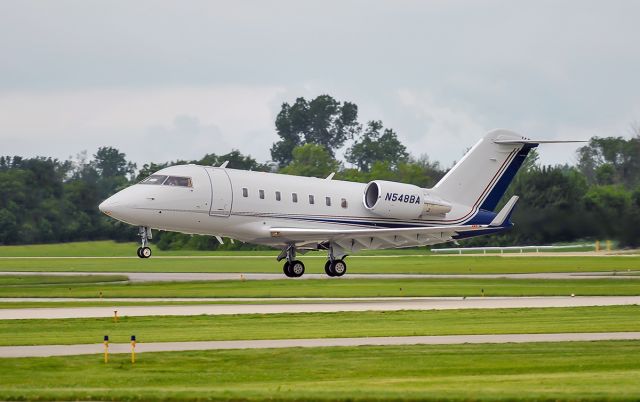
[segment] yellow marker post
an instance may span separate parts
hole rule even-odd
[[[607,251],[611,251],[612,247],[612,243],[611,240],[607,240],[606,243],[606,247]]]
[[[104,338],[104,363],[108,363],[108,351],[109,339],[108,335],[105,335]]]
[[[132,364],[135,363],[135,351],[136,341],[136,337],[135,335],[131,335],[131,360]]]
[[[114,322],[117,323],[118,321],[118,311],[116,310],[114,310]]]

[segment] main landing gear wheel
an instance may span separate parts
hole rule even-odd
[[[148,247],[141,247],[137,249],[137,254],[139,258],[148,258],[151,256],[152,252],[150,248]]]
[[[286,261],[283,267],[283,271],[287,277],[297,278],[303,275],[305,271],[305,267],[302,261],[296,260],[290,262]]]
[[[347,266],[344,260],[337,259],[332,261],[327,261],[325,265],[325,271],[329,277],[340,277],[345,274],[347,270]]]
[[[329,259],[325,264],[325,272],[328,276],[332,277],[336,276],[335,275],[331,268],[331,262]]]

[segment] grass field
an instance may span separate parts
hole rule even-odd
[[[99,355],[43,358],[0,359],[0,400],[154,400],[456,400],[637,400],[640,393],[640,343],[611,341],[525,344],[242,350],[140,354],[134,367],[125,355],[114,355],[106,366]],[[89,242],[54,245],[0,247],[0,271],[41,271],[44,276],[0,276],[0,297],[84,297],[96,299],[88,303],[0,303],[0,307],[111,305],[126,304],[99,301],[101,297],[289,297],[448,296],[640,295],[640,279],[553,280],[509,279],[365,279],[128,283],[117,272],[281,272],[281,264],[274,261],[277,251],[243,252],[164,252],[154,249],[154,258],[144,260],[130,257],[137,246],[129,243]],[[122,317],[117,324],[110,318],[34,320],[0,320],[0,346],[47,344],[99,343],[106,334],[114,342],[127,342],[134,333],[140,342],[295,338],[577,332],[640,331],[640,306],[614,306],[610,307],[278,314],[273,315]],[[435,256],[424,250],[373,251],[363,258],[348,258],[349,273],[496,273],[618,271],[640,274],[640,257],[605,257]],[[308,272],[323,273],[324,258],[320,252],[302,256]],[[57,277],[45,274],[50,271],[110,272],[114,275]],[[58,258],[87,256],[106,258]]]
[[[546,280],[536,279],[439,279],[384,279],[298,280],[187,282],[138,283],[66,284],[7,286],[0,286],[0,297],[81,297],[85,298],[114,297],[377,297],[381,296],[396,297],[407,296],[509,296],[552,296],[573,294],[582,296],[589,295],[640,295],[640,281],[635,279]]]
[[[106,366],[98,355],[73,357],[0,359],[0,399],[85,400],[95,399],[112,400],[339,400],[509,400],[637,400],[640,390],[640,344],[636,342],[572,342],[574,343],[433,346],[242,350],[140,354],[135,365],[130,364],[128,355],[114,355]]]
[[[88,241],[83,242],[6,246],[0,246],[0,257],[61,257],[65,256],[126,257],[135,257],[135,250],[139,247],[139,243],[129,242],[101,241]],[[258,251],[228,251],[222,250],[210,251],[188,250],[163,250],[153,247],[153,254],[159,256],[199,256],[222,255],[269,256],[277,256],[280,251],[275,249],[269,249]],[[373,255],[382,254],[389,255],[418,254],[430,254],[430,249],[422,248],[378,250],[365,250],[358,254]]]
[[[34,276],[28,275],[0,275],[0,287],[18,287],[39,285],[39,286],[62,285],[72,285],[94,283],[103,283],[124,282],[128,281],[128,277],[124,275],[69,275],[62,276],[46,275],[47,274]]]
[[[112,342],[127,342],[133,333],[142,342],[309,338],[477,334],[586,332],[613,332],[640,331],[640,306],[612,306],[604,307],[467,310],[372,312],[312,313],[259,315],[206,316],[123,317],[116,323],[110,318],[94,318],[31,320],[12,320],[0,321],[0,346],[54,344],[99,343],[104,335],[109,335]]]
[[[541,272],[640,271],[640,256],[582,257],[546,257],[454,256],[397,256],[392,258],[372,257],[348,258],[348,273],[416,273],[449,274],[520,273]],[[36,271],[123,272],[256,272],[282,273],[282,264],[276,261],[274,257],[258,257],[244,256],[228,257],[206,258],[188,257],[139,259],[135,258],[78,258],[70,259],[48,258],[0,258],[0,271]],[[312,254],[322,258],[301,257],[307,268],[307,273],[324,273],[324,258],[319,254]]]

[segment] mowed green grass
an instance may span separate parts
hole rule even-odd
[[[139,244],[134,242],[96,241],[88,241],[86,242],[78,242],[45,244],[23,245],[0,246],[0,257],[87,257],[134,257]],[[161,250],[152,246],[154,255],[161,256],[221,256],[225,255],[264,256],[269,257],[278,255],[281,250],[269,249],[256,251],[220,250],[213,251],[205,250]],[[420,248],[379,250],[366,250],[359,253],[364,255],[368,254],[373,255],[382,254],[387,255],[430,254],[430,250],[425,247]]]
[[[508,273],[610,271],[627,272],[640,271],[640,256],[582,257],[546,257],[454,256],[406,256],[398,255],[391,257],[373,257],[347,258],[348,273],[390,273],[465,274]],[[227,256],[216,257],[184,257],[140,259],[136,258],[28,258],[22,259],[0,258],[0,271],[34,271],[119,272],[195,272],[282,273],[282,263],[276,262],[275,257]],[[324,273],[325,260],[319,253],[300,257],[305,263],[307,273]]]
[[[100,343],[104,335],[109,335],[112,342],[128,342],[131,335],[136,335],[139,342],[193,341],[223,340],[357,337],[472,334],[547,333],[572,332],[615,332],[640,331],[640,306],[609,306],[597,307],[522,309],[511,309],[372,312],[308,313],[286,314],[211,316],[122,317],[116,322],[111,318],[88,318],[33,320],[0,320],[0,346],[57,344]]]
[[[167,282],[123,284],[119,283],[87,284],[64,284],[12,286],[0,286],[0,297],[80,297],[84,298],[139,297],[332,297],[363,297],[458,296],[565,296],[573,294],[582,296],[589,295],[640,295],[640,280],[634,279],[545,280],[534,279],[386,279],[298,280],[187,282]]]
[[[134,257],[135,250],[138,246],[134,243],[118,243],[110,241],[96,241],[56,244],[13,246],[0,246],[0,271],[26,271],[149,272],[281,272],[282,264],[275,261],[277,250],[253,251],[195,251],[191,250],[163,251],[154,247],[154,257],[145,261]],[[604,257],[582,256],[564,256],[560,253],[552,257],[488,256],[453,256],[433,255],[426,247],[417,249],[375,250],[364,251],[347,260],[350,273],[479,273],[573,272],[590,271],[640,271],[640,256],[612,256]],[[307,267],[307,272],[324,273],[324,253],[317,252],[301,256]],[[68,259],[59,257],[84,257],[79,259]]]
[[[448,400],[636,400],[640,394],[640,342],[610,341],[606,342],[586,342],[428,346],[311,348],[152,353],[140,354],[134,366],[127,355],[112,355],[110,362],[104,365],[101,355],[41,358],[0,359],[0,399],[83,400],[280,400],[284,401],[319,400],[345,401],[394,400]]]
[[[97,283],[122,282],[128,281],[128,277],[124,275],[67,275],[61,276],[49,275],[43,274],[45,275],[0,275],[0,287],[11,286],[18,287],[38,285],[46,286],[53,285],[59,285]]]

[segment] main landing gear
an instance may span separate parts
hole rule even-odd
[[[137,250],[137,256],[140,258],[149,258],[152,254],[152,250],[148,247],[149,243],[149,240],[152,239],[152,235],[151,228],[142,226],[139,229],[139,235],[141,238],[141,246]]]
[[[343,259],[336,259],[334,260],[328,260],[325,264],[325,271],[328,276],[333,277],[340,277],[345,274],[347,270],[347,266]]]
[[[284,274],[288,277],[295,278],[300,277],[305,273],[305,267],[301,260],[296,260],[296,250],[294,245],[289,245],[284,252],[286,255],[286,262],[284,263],[283,270]]]
[[[286,261],[283,266],[283,271],[286,276],[292,278],[297,278],[302,276],[305,271],[305,267],[302,261],[296,259],[296,249],[294,244],[287,246],[282,252],[278,258],[279,261],[286,258]],[[325,271],[328,276],[333,277],[341,277],[347,272],[347,265],[344,259],[345,255],[340,255],[342,258],[336,258],[333,252],[333,248],[329,248],[329,258],[325,265]]]

